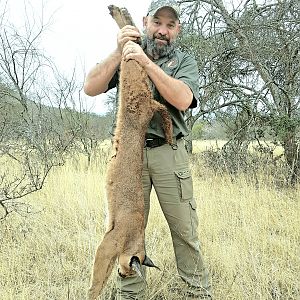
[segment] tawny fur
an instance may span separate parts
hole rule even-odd
[[[106,185],[109,218],[108,227],[103,239],[97,250],[93,267],[92,282],[89,292],[89,299],[96,299],[101,292],[111,273],[117,258],[119,263],[119,274],[125,277],[134,275],[135,273],[130,264],[132,257],[137,257],[141,263],[144,262],[145,256],[144,209],[144,201],[142,179],[143,150],[146,130],[155,111],[160,111],[164,124],[164,128],[167,142],[172,144],[172,122],[165,106],[154,100],[150,89],[148,76],[142,67],[135,60],[121,61],[120,74],[120,85],[119,108],[117,118],[117,124],[113,144],[113,155],[109,163],[107,172]],[[119,19],[118,26],[122,27],[127,24],[132,24],[132,20]],[[120,12],[119,8],[113,6],[113,8]]]

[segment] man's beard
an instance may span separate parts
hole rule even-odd
[[[152,57],[152,58],[157,59],[163,57],[168,56],[174,52],[175,46],[175,42],[171,42],[162,36],[153,37],[149,37],[146,33],[143,39],[143,45],[146,53]],[[160,45],[155,42],[155,38],[157,38],[168,41],[167,42],[167,44],[164,44]]]

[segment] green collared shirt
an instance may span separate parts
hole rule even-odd
[[[199,82],[198,84],[199,77],[197,64],[194,58],[192,58],[189,54],[176,50],[175,50],[173,55],[155,60],[154,63],[160,67],[166,74],[187,84],[193,93],[193,100],[189,108],[196,108],[199,97]],[[152,85],[153,98],[166,106],[171,116],[173,124],[173,136],[185,136],[189,134],[184,117],[186,112],[179,110],[164,99],[159,93],[153,83]],[[156,137],[164,137],[164,133],[162,123],[162,119],[159,113],[156,111],[148,127],[146,135],[147,138]],[[108,90],[118,86],[119,78],[119,72],[116,72],[109,84]]]

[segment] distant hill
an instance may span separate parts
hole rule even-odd
[[[17,92],[6,86],[0,83],[0,125],[13,126],[17,129],[16,127],[37,125],[42,126],[56,126],[56,130],[62,130],[61,126],[65,129],[77,131],[82,131],[82,135],[101,140],[108,138],[112,121],[112,113],[109,112],[104,115],[100,115],[84,111],[80,112],[71,107],[61,108],[44,105],[44,104],[27,99],[23,99]],[[12,127],[10,132],[13,132]],[[27,119],[30,122],[26,122]]]

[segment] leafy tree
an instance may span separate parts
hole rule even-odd
[[[189,118],[190,126],[201,116],[214,112],[223,113],[226,106],[235,107],[235,119],[244,120],[231,141],[239,140],[237,149],[241,146],[240,142],[255,138],[263,138],[266,133],[276,142],[283,146],[285,159],[290,171],[286,182],[293,184],[299,179],[300,166],[299,119],[299,74],[300,66],[299,45],[300,41],[299,2],[295,0],[281,1],[241,1],[238,6],[230,10],[221,0],[202,0],[200,1],[181,1],[186,22],[184,24],[186,34],[182,36],[181,43],[182,47],[193,53],[198,61],[200,75],[201,103],[197,110],[190,114]]]
[[[199,121],[195,123],[192,130],[192,139],[194,140],[201,139],[203,136],[204,130],[204,126],[205,126],[204,122],[199,122]]]

